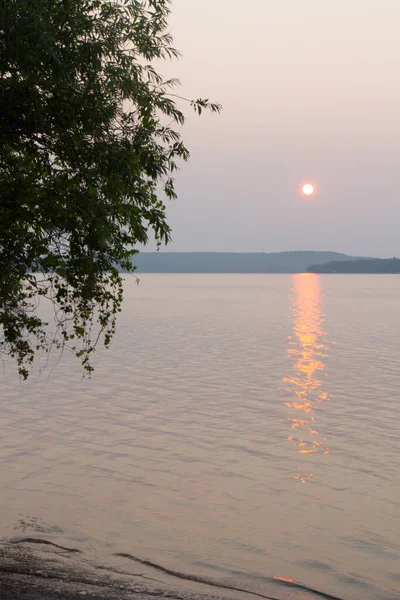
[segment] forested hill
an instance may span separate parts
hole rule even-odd
[[[272,253],[224,253],[202,252],[187,253],[167,252],[144,252],[136,255],[133,260],[138,274],[143,273],[288,273],[305,272],[311,265],[322,264],[331,261],[347,261],[360,257],[354,257],[343,254],[332,252],[300,251]]]
[[[348,273],[355,274],[359,273],[370,274],[389,274],[393,273],[400,274],[400,259],[395,258],[391,259],[370,259],[346,261],[332,261],[325,264],[320,264],[314,265],[308,268],[308,272],[319,273]]]

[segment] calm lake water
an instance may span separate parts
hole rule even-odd
[[[317,598],[316,594],[285,584],[284,579],[347,600],[386,600],[400,597],[400,276],[355,276],[298,274],[294,275],[142,275],[139,287],[127,276],[126,298],[117,336],[110,350],[97,352],[93,379],[81,381],[79,364],[65,355],[56,369],[21,385],[9,364],[0,376],[0,463],[1,467],[0,534],[3,539],[33,535],[76,546],[98,561],[116,561],[114,553],[128,553],[170,569],[281,598]]]

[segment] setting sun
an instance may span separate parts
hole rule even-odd
[[[313,194],[314,192],[314,185],[310,183],[307,183],[302,186],[302,190],[303,194],[309,196]]]

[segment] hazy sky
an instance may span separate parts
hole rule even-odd
[[[300,249],[327,250],[382,256],[400,256],[400,34],[400,0],[178,0],[174,0],[171,24],[176,46],[182,53],[182,60],[167,66],[166,73],[178,76],[183,83],[180,92],[189,97],[206,97],[224,104],[222,116],[190,117],[184,131],[184,138],[192,153],[191,162],[183,167],[177,179],[178,199],[167,209],[175,241],[168,249],[179,251],[275,251]],[[298,188],[303,180],[314,180],[319,192],[310,200],[302,196]]]

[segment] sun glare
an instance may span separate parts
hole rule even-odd
[[[313,194],[314,192],[314,185],[310,183],[307,183],[302,186],[302,191],[304,195],[309,196]]]

